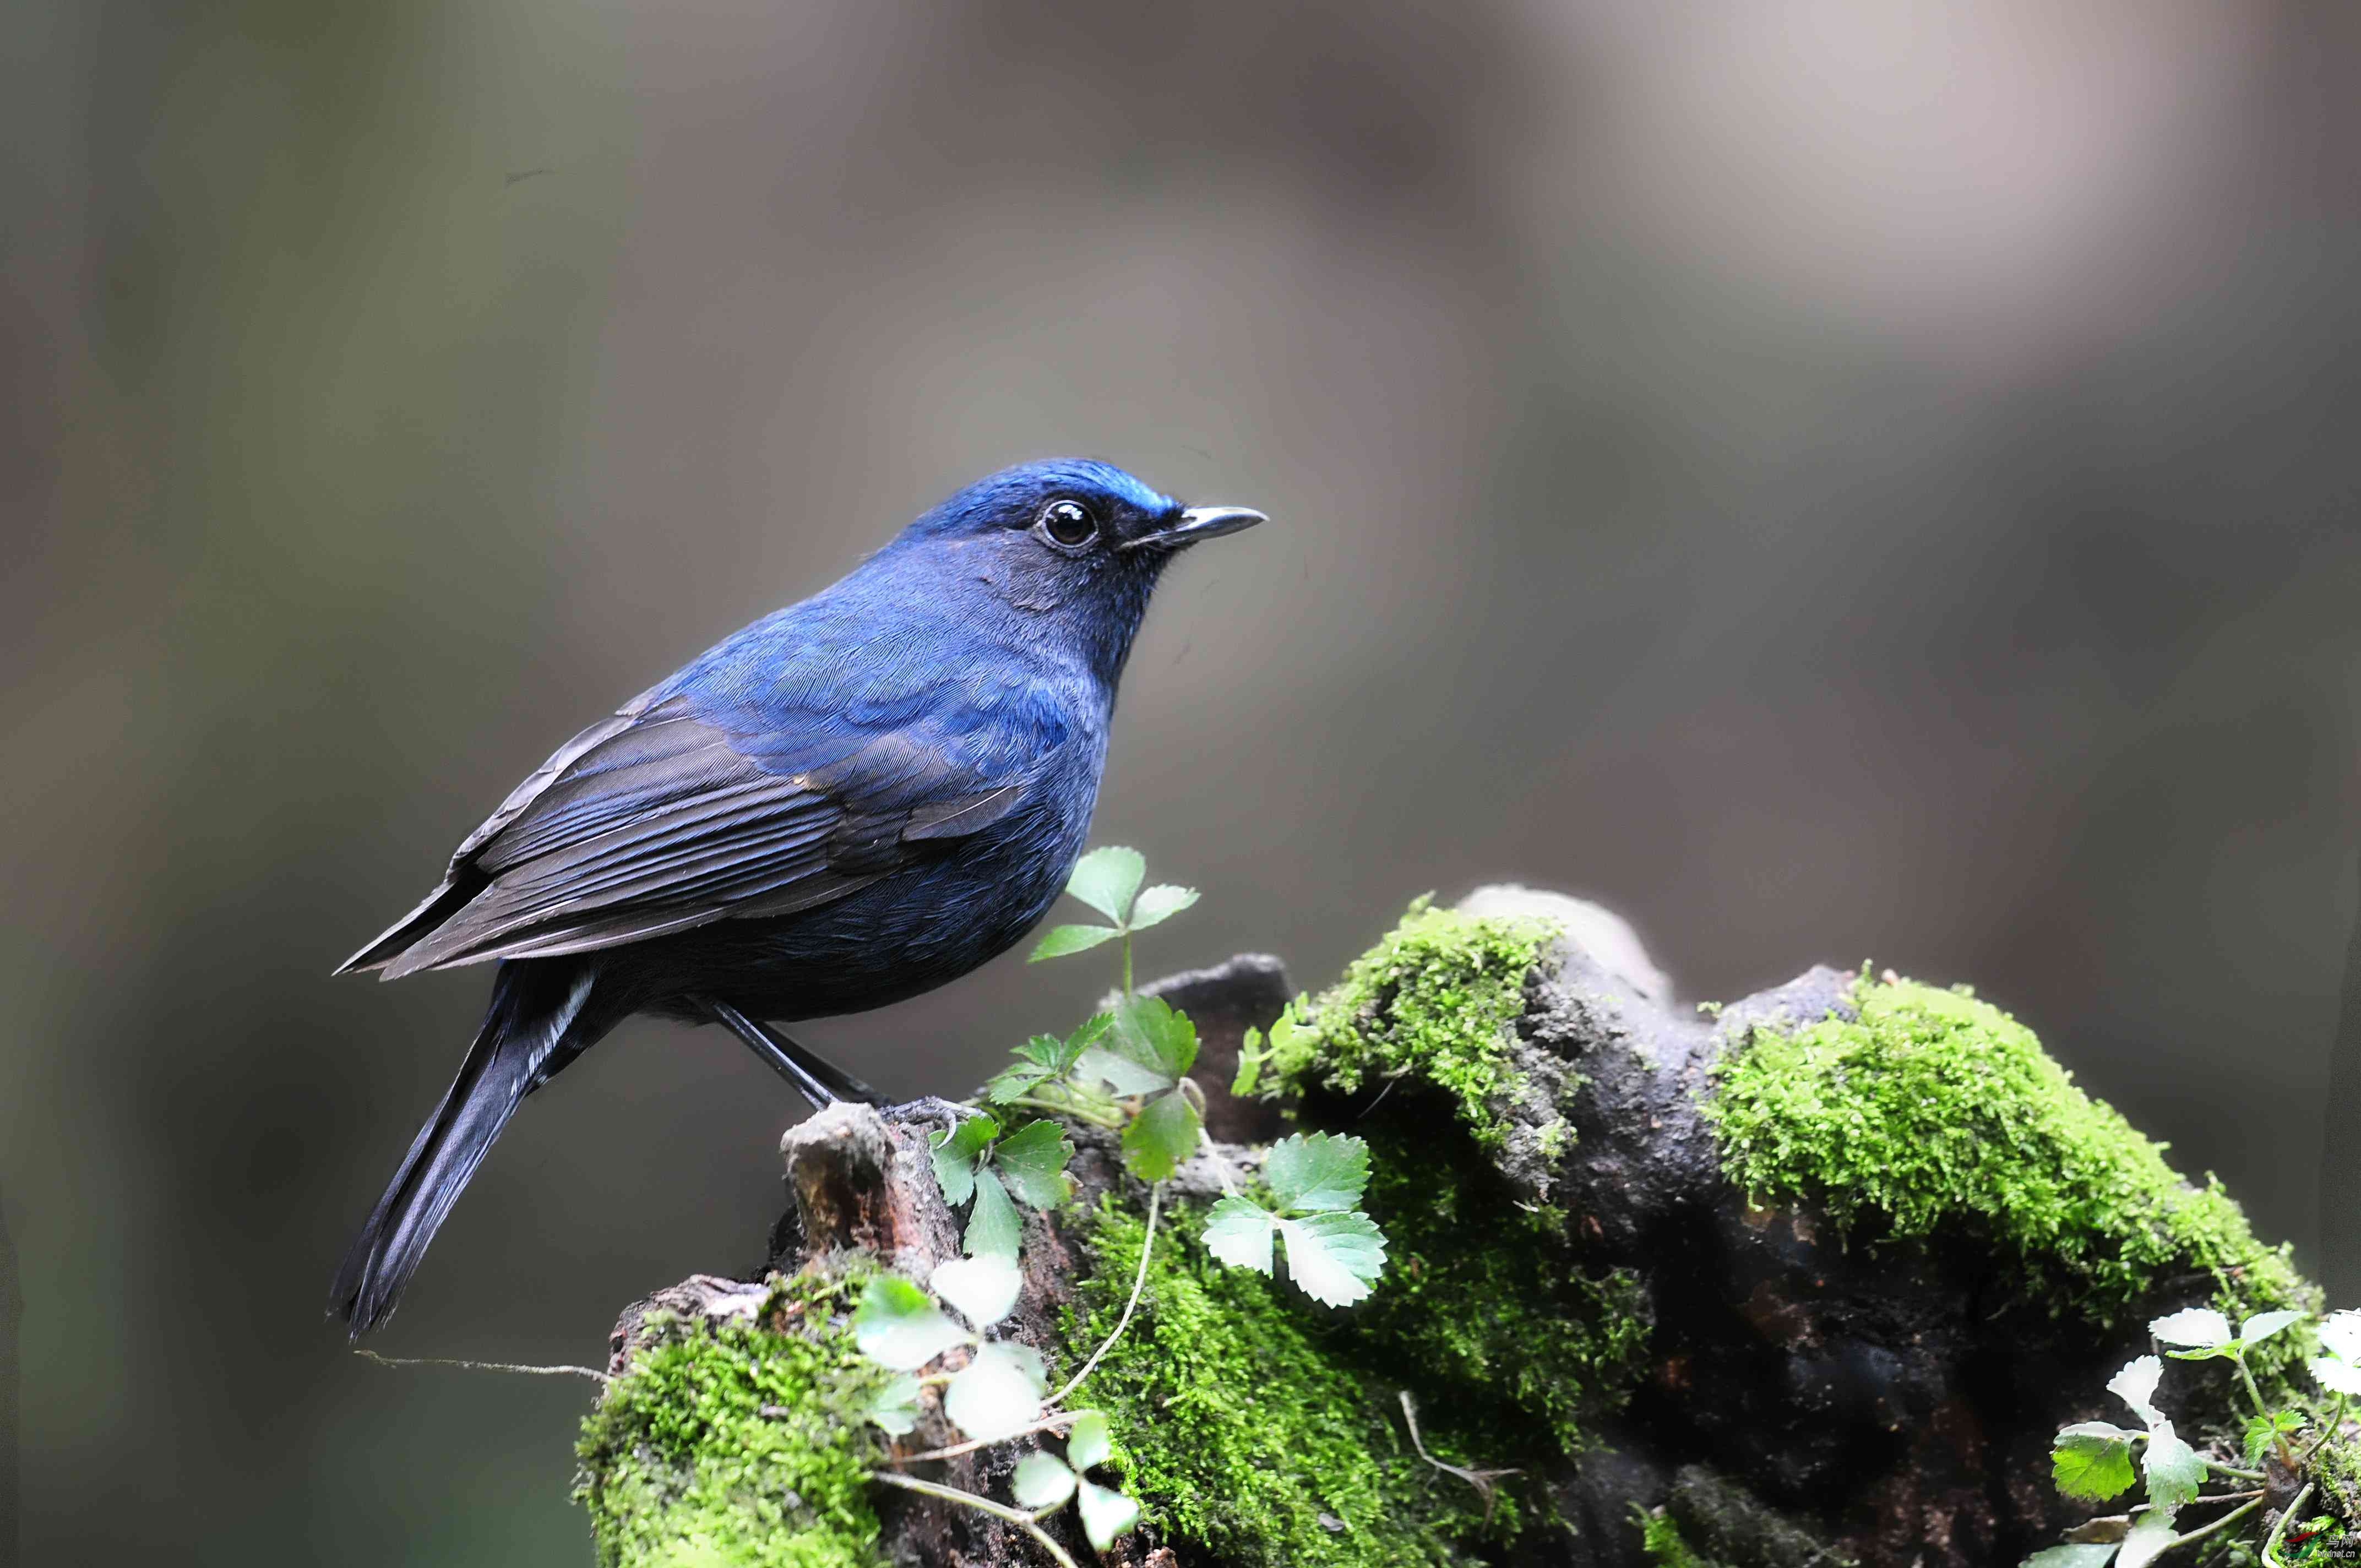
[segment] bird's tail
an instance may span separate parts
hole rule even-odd
[[[355,1340],[385,1322],[452,1205],[522,1099],[596,1041],[614,1021],[606,1009],[586,1014],[597,971],[588,964],[532,960],[500,964],[485,1019],[452,1085],[416,1138],[339,1268],[328,1310],[344,1320]]]

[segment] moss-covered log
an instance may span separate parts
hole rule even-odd
[[[1496,888],[1451,911],[1420,906],[1280,1034],[1257,1100],[1226,1095],[1242,1033],[1277,1019],[1290,992],[1275,959],[1247,958],[1155,988],[1199,1023],[1209,1124],[1230,1168],[1253,1172],[1265,1143],[1291,1127],[1354,1132],[1373,1146],[1368,1207],[1392,1247],[1373,1297],[1336,1310],[1208,1256],[1198,1234],[1217,1176],[1200,1157],[1170,1183],[1135,1319],[1078,1397],[1115,1418],[1111,1471],[1148,1509],[1104,1561],[1138,1565],[1454,1564],[2011,1565],[2092,1512],[2052,1490],[2048,1449],[2059,1424],[2104,1414],[2106,1378],[2146,1343],[2145,1322],[2180,1306],[2316,1309],[2317,1294],[2215,1185],[2190,1185],[2122,1117],[2083,1094],[2021,1025],[1969,993],[1825,969],[1722,1009],[1681,1008],[1620,921],[1574,901]],[[607,1395],[585,1429],[580,1485],[607,1564],[1036,1564],[1045,1555],[1007,1521],[862,1480],[872,1470],[957,1441],[928,1392],[917,1431],[890,1440],[865,1415],[882,1380],[851,1344],[853,1290],[879,1268],[919,1279],[957,1252],[958,1228],[931,1177],[925,1138],[958,1113],[934,1101],[879,1112],[842,1106],[790,1131],[784,1144],[793,1201],[761,1281],[692,1280],[624,1315]],[[1148,1197],[1102,1131],[1076,1126],[1075,1201],[1026,1220],[1024,1297],[999,1333],[1037,1348],[1061,1382],[1114,1329],[1141,1264]],[[1024,1440],[916,1465],[912,1474],[1003,1499]],[[2228,1372],[2213,1363],[2172,1412],[2191,1432],[2230,1424]],[[2320,1460],[2317,1494],[2341,1511],[2361,1503],[2350,1452]],[[2291,1335],[2258,1368],[2282,1377],[2304,1347]],[[1092,1555],[1063,1516],[1052,1525],[1079,1562]],[[1454,1470],[1516,1473],[1474,1484]]]

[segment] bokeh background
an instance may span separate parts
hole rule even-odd
[[[1971,981],[2036,1025],[2079,1075],[2358,1291],[2347,1201],[2323,1195],[2323,1128],[2361,1119],[2361,1084],[2330,1071],[2354,894],[2361,695],[2361,6],[2224,0],[1082,4],[544,0],[16,7],[0,76],[7,192],[0,432],[1,866],[0,1209],[20,1255],[24,1562],[577,1563],[589,1552],[566,1494],[577,1383],[371,1366],[320,1319],[330,1269],[473,1029],[481,970],[377,987],[327,970],[431,885],[449,848],[560,740],[742,621],[823,586],[942,492],[1016,458],[1101,454],[1190,499],[1259,504],[1274,524],[1199,553],[1170,576],[1131,668],[1097,828],[1207,897],[1145,946],[1150,971],[1266,948],[1319,985],[1416,895],[1509,875],[1598,896],[1631,916],[1692,998],[1730,997],[1826,959]],[[593,1361],[621,1303],[689,1272],[749,1265],[780,1200],[773,1142],[799,1106],[726,1037],[635,1022],[528,1106],[458,1209],[382,1348],[402,1354]],[[924,1002],[808,1031],[890,1091],[961,1091],[1025,1033],[1076,1018],[1104,977],[1086,961],[1029,971],[1012,957]]]

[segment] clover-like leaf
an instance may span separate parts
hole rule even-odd
[[[1023,1287],[1023,1274],[1011,1258],[989,1254],[949,1261],[938,1266],[929,1277],[929,1288],[979,1331],[1003,1321],[1014,1308]]]
[[[2117,1568],[2146,1568],[2176,1542],[2175,1508],[2155,1507],[2141,1513],[2134,1519],[2118,1551]]]
[[[1067,1463],[1080,1473],[1107,1462],[1113,1451],[1108,1419],[1099,1411],[1087,1411],[1076,1419],[1070,1434],[1067,1446]]]
[[[1190,907],[1199,901],[1200,895],[1197,890],[1168,884],[1149,886],[1138,894],[1128,924],[1133,931],[1148,928]]]
[[[2236,1339],[2226,1318],[2216,1310],[2192,1307],[2152,1321],[2148,1326],[2151,1334],[2165,1344],[2200,1352],[2203,1354],[2214,1354],[2231,1345]],[[2202,1358],[2182,1354],[2181,1359]]]
[[[872,1360],[893,1371],[911,1373],[968,1337],[917,1285],[895,1276],[882,1275],[871,1281],[852,1319],[856,1347]]]
[[[1328,1306],[1347,1306],[1367,1297],[1383,1268],[1386,1241],[1377,1224],[1364,1212],[1315,1212],[1302,1220],[1280,1220],[1277,1227],[1285,1247],[1289,1276],[1306,1294]]]
[[[1193,1104],[1177,1090],[1152,1100],[1126,1125],[1121,1136],[1126,1169],[1144,1181],[1167,1179],[1199,1145],[1202,1121]]]
[[[1369,1179],[1369,1149],[1367,1142],[1353,1136],[1317,1133],[1290,1135],[1270,1147],[1263,1175],[1279,1206],[1291,1212],[1348,1211],[1358,1203]]]
[[[1231,1194],[1217,1201],[1208,1214],[1202,1239],[1208,1251],[1228,1266],[1249,1268],[1268,1277],[1272,1272],[1276,1218],[1249,1200]]]
[[[1007,1438],[1033,1422],[1038,1417],[1046,1383],[1041,1358],[1032,1348],[1006,1342],[995,1342],[980,1346],[967,1366],[953,1377],[944,1396],[944,1411],[968,1438],[989,1442]]]
[[[2258,1464],[2280,1435],[2299,1431],[2304,1423],[2303,1416],[2292,1410],[2280,1410],[2268,1416],[2258,1415],[2248,1417],[2244,1424],[2242,1451],[2249,1465]]]
[[[892,1378],[872,1400],[867,1412],[871,1421],[894,1437],[906,1435],[915,1429],[918,1417],[917,1402],[921,1387],[917,1378],[904,1374]]]
[[[2297,1310],[2279,1310],[2248,1316],[2241,1324],[2238,1339],[2242,1347],[2249,1347],[2275,1335],[2304,1319],[2305,1313]]]
[[[1018,1200],[1040,1211],[1060,1206],[1072,1195],[1072,1182],[1064,1171],[1074,1152],[1074,1146],[1064,1137],[1057,1123],[1038,1119],[1001,1140],[994,1150],[994,1168],[1007,1189]]]
[[[2361,1365],[2361,1310],[2343,1310],[2329,1315],[2319,1324],[2317,1333],[2321,1348],[2328,1355],[2351,1364]]]
[[[2140,1356],[2126,1364],[2106,1385],[2109,1391],[2114,1393],[2140,1417],[2144,1425],[2153,1427],[2162,1417],[2152,1402],[2162,1375],[2161,1360],[2153,1354]]]
[[[2100,1501],[2111,1498],[2130,1488],[2136,1478],[2132,1461],[2132,1434],[2105,1422],[2084,1422],[2060,1429],[2052,1450],[2053,1479],[2058,1489],[2067,1496]]]
[[[1018,1255],[1022,1224],[1001,1180],[991,1168],[979,1169],[974,1176],[975,1205],[970,1215],[964,1237],[964,1250],[971,1255],[998,1257],[1013,1263]]]
[[[1000,1130],[997,1122],[987,1114],[979,1114],[964,1118],[955,1127],[929,1134],[930,1157],[937,1179],[947,1203],[954,1207],[963,1204],[973,1195],[975,1173],[983,1153]]]
[[[1127,1097],[1147,1094],[1171,1087],[1176,1078],[1156,1067],[1144,1065],[1112,1050],[1094,1046],[1084,1051],[1075,1069],[1077,1077],[1088,1082],[1103,1083],[1115,1095]]]
[[[1027,962],[1038,962],[1088,950],[1122,935],[1120,928],[1104,926],[1073,924],[1056,927],[1044,935],[1028,954]]]
[[[1053,1076],[1048,1069],[1029,1062],[1018,1062],[996,1074],[984,1084],[983,1097],[995,1105],[1008,1105],[1022,1100]]]
[[[1104,1552],[1115,1541],[1136,1525],[1141,1514],[1138,1504],[1126,1496],[1083,1479],[1078,1481],[1078,1509],[1086,1535],[1094,1550]]]
[[[2179,1438],[2169,1420],[2158,1420],[2151,1426],[2151,1434],[2141,1460],[2150,1503],[2160,1508],[2172,1508],[2194,1500],[2206,1474],[2205,1463],[2185,1441]]]
[[[1187,1074],[1198,1053],[1199,1044],[1194,1027],[1185,1014],[1178,1013],[1158,996],[1137,996],[1126,1000],[1115,1010],[1105,1045],[1115,1053],[1141,1066],[1159,1071],[1172,1080]]]
[[[1012,1497],[1019,1507],[1037,1513],[1060,1508],[1074,1494],[1077,1477],[1068,1464],[1050,1453],[1036,1452],[1019,1461],[1011,1482]]]
[[[2019,1568],[2103,1568],[2117,1549],[2114,1544],[2070,1543],[2047,1548],[2026,1559]]]
[[[2326,1356],[2310,1358],[2308,1365],[2315,1380],[2324,1390],[2345,1397],[2361,1397],[2361,1368],[2349,1362]]]
[[[1066,892],[1119,926],[1125,924],[1146,872],[1144,857],[1136,850],[1115,845],[1093,850],[1081,858],[1069,877]]]

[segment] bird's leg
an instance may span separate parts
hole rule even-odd
[[[710,997],[700,1000],[711,1017],[738,1036],[757,1056],[789,1082],[817,1110],[842,1100],[879,1104],[884,1098],[864,1082],[829,1063],[805,1047],[728,1003]]]

